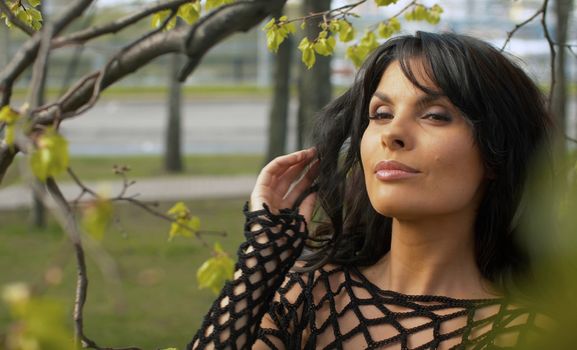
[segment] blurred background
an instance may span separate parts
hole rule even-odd
[[[243,34],[237,34],[218,44],[204,58],[201,64],[182,86],[182,154],[265,154],[267,149],[268,113],[271,106],[271,93],[274,76],[275,55],[267,51],[264,23]],[[170,83],[172,57],[163,56],[116,84],[104,95],[105,99],[84,115],[81,122],[65,123],[63,130],[70,143],[71,153],[75,155],[161,155],[166,148],[163,135],[167,122],[167,95]],[[478,36],[501,48],[507,35],[515,26],[531,16],[542,3],[538,0],[511,1],[507,0],[445,0],[437,2],[444,8],[440,23],[434,26],[423,22],[403,22],[402,33],[413,33],[417,30],[451,31]],[[82,76],[99,68],[120,48],[134,38],[137,30],[143,33],[150,29],[150,21],[144,19],[128,30],[93,41],[81,47],[57,49],[52,56],[47,84],[48,93],[59,93]],[[517,57],[523,67],[545,88],[549,82],[549,48],[544,38],[540,23],[537,18],[517,32],[505,50]],[[287,152],[297,149],[297,117],[299,98],[297,89],[301,70],[300,53],[292,42],[289,82],[291,89],[285,145]],[[73,25],[79,27],[104,23],[134,11],[144,1],[97,1],[85,17]],[[345,45],[339,42],[335,54],[330,61],[330,85],[322,89],[334,90],[333,96],[351,83],[356,68],[344,56]],[[357,28],[364,28],[398,12],[408,2],[400,1],[395,5],[379,9],[370,0],[358,8],[359,18],[352,19]],[[25,38],[17,31],[9,31],[3,26],[0,33],[0,64],[6,64]],[[575,83],[577,60],[569,54],[566,64],[566,77]],[[290,17],[297,17],[301,11],[301,1],[288,1],[285,12]],[[568,134],[575,136],[574,99],[569,105]],[[46,12],[58,12],[68,1],[52,0]],[[556,18],[554,6],[550,6],[549,23],[555,23]],[[575,16],[572,10],[569,15],[569,28],[575,29]],[[342,6],[346,1],[332,0],[331,7]],[[27,86],[27,79],[21,79],[18,86],[23,89]],[[430,7],[436,1],[422,1]],[[550,25],[553,38],[556,26]]]
[[[301,62],[297,38],[285,41],[276,55],[269,52],[266,45],[265,21],[246,33],[234,35],[214,47],[203,59],[196,71],[181,85],[173,78],[185,59],[176,55],[159,58],[105,91],[98,103],[84,114],[62,124],[61,130],[69,142],[72,169],[90,186],[114,195],[123,181],[112,170],[114,165],[128,165],[127,177],[137,182],[130,190],[142,200],[159,202],[159,211],[166,211],[176,201],[183,200],[200,219],[203,230],[226,232],[228,237],[206,235],[208,245],[218,240],[232,257],[242,239],[242,204],[247,199],[259,169],[271,158],[308,146],[313,114],[349,86],[357,69],[345,56],[345,46],[339,42],[332,58],[317,57],[317,64],[309,71]],[[86,308],[86,334],[107,346],[136,345],[148,349],[172,346],[181,347],[191,338],[214,297],[211,291],[198,289],[195,276],[197,269],[212,253],[196,239],[179,237],[167,244],[169,224],[133,206],[115,205],[115,220],[101,243],[102,250],[120,273],[112,278],[97,254],[88,258],[91,285]],[[0,186],[0,285],[20,280],[34,285],[50,283],[50,294],[62,299],[67,308],[71,310],[75,283],[73,254],[59,226],[44,211],[23,181],[25,159],[19,155]],[[438,3],[444,10],[439,25],[402,21],[402,33],[413,33],[417,30],[458,32],[480,37],[500,48],[515,26],[533,15],[543,2],[536,0],[428,0],[420,2],[428,6]],[[45,93],[46,102],[61,95],[75,82],[88,73],[100,69],[117,50],[151,29],[150,19],[145,19],[125,31],[92,41],[83,46],[58,49],[51,55]],[[550,81],[550,52],[537,19],[519,29],[505,49],[547,91]],[[558,103],[567,135],[577,139],[577,59],[574,50],[567,50],[560,75],[567,83],[566,99]],[[105,23],[130,13],[148,2],[100,0],[94,3],[85,16],[73,24],[71,30]],[[408,1],[380,9],[369,0],[355,11],[361,16],[352,20],[360,30],[398,12]],[[26,37],[17,31],[0,26],[0,66],[6,66]],[[289,0],[283,13],[292,18],[330,6],[334,8],[351,2],[340,0],[305,1]],[[568,43],[577,44],[577,16],[571,1],[563,13],[568,29]],[[18,81],[13,99],[15,107],[24,100],[31,73]],[[74,198],[80,191],[65,174],[59,180],[66,197]],[[45,16],[56,14],[70,3],[66,0],[50,0],[44,9]],[[560,15],[550,5],[549,20],[552,36],[556,39]],[[10,322],[5,309],[0,303],[0,329]]]

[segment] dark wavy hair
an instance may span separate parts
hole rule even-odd
[[[415,36],[409,35],[392,38],[377,48],[366,60],[358,72],[352,86],[318,113],[313,138],[320,160],[320,173],[318,177],[318,204],[326,219],[317,226],[313,235],[316,249],[313,253],[302,258],[307,262],[305,270],[315,269],[327,263],[366,265],[372,265],[390,250],[392,219],[376,212],[370,204],[365,184],[360,155],[360,141],[368,122],[368,106],[384,72],[391,62],[398,61],[404,74],[414,85],[428,94],[444,94],[473,124],[474,136],[485,166],[494,177],[489,181],[478,211],[474,229],[476,262],[483,276],[506,291],[510,282],[531,272],[531,258],[520,241],[516,216],[527,178],[529,166],[541,147],[551,143],[553,124],[547,111],[544,96],[522,69],[489,44],[476,38],[458,34],[417,32]],[[430,80],[441,91],[432,91],[417,80],[413,70],[415,59],[421,64]]]

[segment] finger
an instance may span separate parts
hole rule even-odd
[[[310,166],[314,159],[305,161],[296,164],[292,166],[282,175],[277,179],[277,183],[275,187],[278,191],[280,193],[284,196],[287,192],[290,187],[294,182],[299,180],[302,176],[304,171],[307,166]]]
[[[251,210],[263,209],[263,202],[268,202],[269,206],[274,203],[280,204],[288,188],[285,188],[284,192],[279,191],[278,186],[278,176],[280,176],[293,166],[315,155],[317,151],[313,148],[308,149],[296,152],[283,156],[277,157],[263,168],[259,174],[255,186],[251,195]],[[272,206],[270,210],[274,210]]]
[[[275,179],[283,175],[290,167],[313,157],[316,153],[313,147],[308,149],[299,151],[286,155],[277,157],[265,166],[261,171],[257,179],[257,185],[272,186]]]

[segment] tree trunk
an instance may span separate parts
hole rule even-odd
[[[169,67],[170,71],[169,76],[170,81],[169,84],[168,109],[168,118],[165,136],[165,147],[164,162],[165,170],[169,172],[181,172],[183,168],[181,145],[181,107],[182,103],[181,94],[181,84],[177,78],[179,70],[182,65],[182,59],[181,54],[171,54]]]
[[[281,155],[286,153],[287,128],[290,96],[290,75],[292,51],[294,46],[294,39],[289,35],[280,46],[278,51],[274,58],[274,85],[272,102],[269,117],[268,145],[265,162],[267,163],[277,156]],[[277,13],[273,13],[273,17],[277,18],[282,15],[282,10]]]
[[[297,135],[297,145],[300,150],[311,145],[311,132],[312,124],[315,114],[323,107],[330,102],[332,96],[331,73],[331,56],[323,56],[317,55],[315,65],[309,70],[304,64],[300,64],[299,89],[298,124]],[[330,9],[331,0],[305,0],[303,3],[303,15],[307,15],[313,12],[325,11]],[[322,19],[307,21],[305,34],[312,42],[317,36],[321,29],[318,25]]]
[[[562,135],[566,135],[567,109],[567,84],[566,53],[567,49],[562,45],[567,44],[567,38],[569,22],[569,15],[571,12],[573,0],[555,0],[556,29],[556,42],[559,44],[556,59],[555,84],[551,103],[552,105],[552,111]]]

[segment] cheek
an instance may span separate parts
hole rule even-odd
[[[457,142],[450,144],[444,145],[441,150],[436,150],[431,156],[434,166],[437,188],[442,191],[447,191],[457,196],[461,195],[468,198],[474,195],[481,182],[484,177],[484,168],[480,154],[476,146],[473,145],[471,141],[466,142]]]
[[[361,162],[365,173],[369,169],[370,165],[371,151],[374,147],[373,143],[371,140],[371,134],[367,127],[364,132],[361,139],[360,144],[360,150]]]

